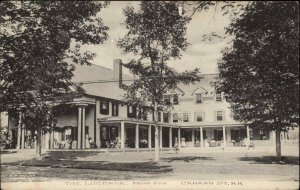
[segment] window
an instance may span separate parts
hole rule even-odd
[[[189,114],[187,113],[183,113],[183,122],[189,122]]]
[[[114,102],[112,104],[112,116],[118,116],[119,114],[119,104]]]
[[[163,113],[163,121],[164,123],[168,123],[169,121],[169,113]]]
[[[178,123],[179,118],[179,114],[177,113],[173,113],[173,123]]]
[[[203,122],[204,120],[204,113],[195,113],[195,122]]]
[[[223,111],[217,111],[216,114],[216,120],[219,121],[223,121],[224,117],[223,119]]]
[[[166,105],[170,105],[171,103],[170,97],[168,96],[167,95],[164,99]]]
[[[173,98],[173,103],[174,105],[178,105],[179,103],[178,95],[174,95]]]
[[[127,108],[127,117],[130,118],[136,118],[136,106],[128,105]]]
[[[267,135],[267,131],[263,129],[260,129],[259,134],[260,139],[258,140],[269,140],[269,135]]]
[[[109,113],[109,102],[107,101],[100,101],[100,114],[104,115],[108,115]]]
[[[223,140],[223,133],[222,129],[215,129],[214,132],[214,139],[215,141],[219,141]]]
[[[203,99],[202,94],[196,94],[196,103],[202,103],[203,102],[202,97]]]
[[[147,110],[144,106],[143,108],[142,113],[142,118],[143,120],[147,120],[148,117]]]
[[[65,133],[65,128],[61,133],[61,140],[64,141],[65,141],[66,136]]]
[[[216,100],[217,102],[221,102],[222,100],[222,94],[219,92],[217,92],[216,95]]]
[[[161,112],[158,112],[158,122],[161,122]]]

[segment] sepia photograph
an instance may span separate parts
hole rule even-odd
[[[295,190],[299,189],[299,2],[294,1],[83,1],[2,1],[0,5],[0,162],[1,169],[0,190],[6,190],[117,190],[121,189],[136,190],[206,190]]]

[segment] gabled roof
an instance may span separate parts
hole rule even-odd
[[[195,89],[193,93],[192,92],[192,96],[194,94],[206,93],[207,95],[208,91],[202,87],[197,87],[199,88]]]
[[[177,87],[177,88],[174,89],[166,93],[168,94],[165,95],[173,95],[177,94],[178,95],[182,95],[183,96],[184,95],[184,91]]]
[[[202,79],[198,82],[193,83],[188,85],[181,83],[177,86],[185,93],[183,97],[184,98],[192,98],[194,93],[198,91],[197,90],[201,91],[201,88],[204,92],[207,91],[207,94],[211,94],[215,91],[214,82],[216,82],[219,80],[218,75],[219,74],[204,74],[206,75],[202,75]],[[205,89],[205,91],[204,90],[202,89]]]
[[[96,83],[92,83],[82,84],[83,89],[84,89],[86,94],[94,96],[107,98],[111,99],[122,100],[123,95],[126,93],[124,90],[119,88],[119,82],[114,82],[114,71],[110,69],[97,65],[93,64],[89,65],[83,65],[75,64],[76,69],[73,73],[74,75],[71,82],[76,82],[78,83],[86,81],[99,81]],[[200,81],[201,82],[196,82],[192,84],[187,85],[180,83],[177,88],[169,92],[172,93],[181,94],[183,98],[188,98],[193,97],[193,93],[198,90],[204,89],[210,94],[214,92],[215,90],[213,83],[218,81],[218,74],[205,74]],[[134,79],[134,77],[129,75],[123,74],[123,80],[127,80]],[[123,84],[127,84],[127,85],[131,83],[131,81],[123,81]],[[110,82],[103,82],[105,81],[112,81]]]

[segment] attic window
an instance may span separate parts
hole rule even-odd
[[[203,102],[203,98],[202,94],[196,94],[196,103],[202,103]]]
[[[216,100],[217,102],[221,102],[222,100],[222,94],[219,92],[217,92],[216,95]]]

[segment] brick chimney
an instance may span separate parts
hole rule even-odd
[[[121,89],[122,83],[122,60],[120,59],[114,59],[113,64],[113,80],[119,81],[119,86]]]

